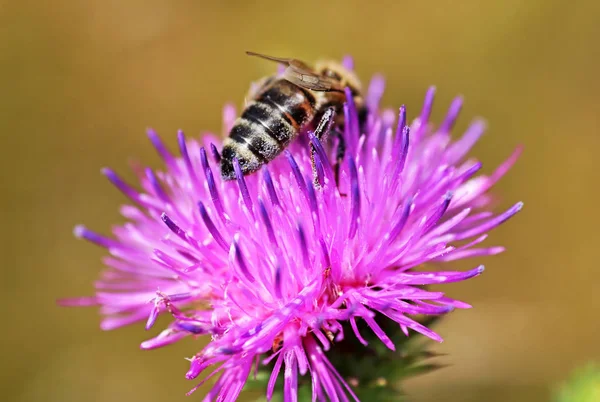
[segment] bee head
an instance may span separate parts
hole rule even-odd
[[[339,63],[331,61],[325,61],[323,62],[318,62],[315,67],[316,72],[323,76],[335,81],[339,83],[343,87],[348,87],[354,96],[361,94],[361,84],[356,75],[353,71],[346,68]]]

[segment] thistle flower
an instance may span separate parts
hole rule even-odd
[[[96,284],[96,296],[61,301],[68,306],[98,305],[104,317],[100,326],[107,330],[144,320],[149,330],[159,314],[171,314],[172,322],[157,336],[140,344],[142,349],[154,349],[190,336],[211,336],[207,346],[191,358],[186,378],[193,379],[207,369],[213,372],[206,378],[219,377],[204,400],[234,401],[258,363],[271,364],[272,370],[266,392],[268,400],[273,396],[278,376],[283,375],[283,400],[296,401],[300,377],[310,373],[313,400],[358,398],[325,354],[346,336],[367,344],[359,323],[393,351],[395,346],[385,329],[392,323],[408,336],[411,330],[440,342],[442,337],[410,316],[421,315],[438,316],[469,305],[423,286],[467,280],[484,272],[481,264],[464,272],[424,271],[417,268],[455,260],[493,255],[503,251],[503,247],[479,247],[491,230],[521,210],[521,202],[496,215],[484,209],[492,200],[486,192],[505,174],[518,157],[519,149],[489,176],[477,175],[482,163],[464,157],[484,131],[484,123],[476,120],[456,142],[449,138],[463,101],[455,98],[442,124],[436,130],[429,122],[435,89],[428,90],[421,114],[408,125],[405,106],[400,108],[397,120],[394,112],[378,108],[384,85],[380,77],[373,78],[366,97],[369,113],[364,134],[359,129],[357,112],[351,100],[345,107],[347,152],[336,183],[332,166],[336,150],[305,132],[282,155],[258,173],[243,177],[238,164],[236,181],[222,181],[218,171],[220,139],[206,135],[198,142],[178,132],[179,158],[171,154],[152,129],[147,134],[166,165],[163,173],[148,169],[138,172],[142,190],[134,189],[109,168],[102,172],[133,204],[120,209],[129,222],[113,229],[114,238],[105,237],[79,225],[74,234],[107,249],[106,270]],[[315,160],[320,186],[314,187],[311,166],[310,146],[316,150]],[[224,130],[231,128],[236,113],[230,105],[224,111]]]

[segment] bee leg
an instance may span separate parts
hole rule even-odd
[[[334,108],[327,108],[323,114],[314,132],[315,136],[319,141],[324,142],[331,129],[334,122],[335,114]],[[315,157],[316,150],[311,143],[310,148],[311,163],[313,174],[313,182],[316,188],[321,188],[322,184],[320,183],[319,178],[318,171],[316,166]]]
[[[336,152],[336,162],[334,166],[334,174],[336,185],[339,190],[339,181],[340,167],[343,162],[346,150],[346,146],[343,134],[340,130],[335,129],[331,132],[338,137],[338,144]],[[347,194],[340,193],[340,196],[345,197]]]

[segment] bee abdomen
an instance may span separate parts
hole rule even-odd
[[[285,114],[275,105],[265,102],[252,102],[244,111],[241,117],[243,120],[263,126],[267,135],[271,136],[277,143],[284,147],[291,141],[297,131],[293,124]]]
[[[240,165],[243,175],[247,175],[256,171],[264,164],[274,159],[285,147],[278,142],[262,124],[244,118],[240,118],[233,127],[228,138],[226,139],[222,154],[221,163],[221,174],[224,179],[230,180],[236,177],[233,161],[235,157]]]
[[[235,179],[234,159],[238,160],[243,176],[257,171],[263,165],[271,161],[282,152],[306,124],[311,121],[315,113],[315,97],[307,91],[292,84],[285,80],[279,80],[266,87],[245,109],[241,116],[236,122],[225,142],[220,163],[222,178],[226,180]]]
[[[312,120],[316,103],[315,97],[311,92],[295,85],[286,80],[278,80],[259,95],[256,100],[258,103],[267,104],[279,112],[279,115],[292,125],[296,130],[300,130],[306,123]]]

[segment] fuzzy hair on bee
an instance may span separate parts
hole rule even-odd
[[[313,69],[303,62],[295,59],[274,57],[247,51],[249,56],[255,56],[285,65],[283,73],[263,78],[250,88],[244,110],[231,129],[222,149],[220,164],[221,175],[224,180],[232,180],[237,177],[235,166],[236,160],[243,175],[247,175],[255,172],[281,154],[298,135],[309,130],[314,130],[316,138],[322,139],[332,127],[338,132],[343,129],[344,122],[343,105],[347,102],[345,88],[349,89],[359,112],[365,108],[362,93],[361,84],[354,72],[335,62],[329,61],[319,61]],[[341,144],[343,138],[339,136]]]

